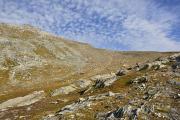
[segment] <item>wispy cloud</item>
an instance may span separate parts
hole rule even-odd
[[[16,23],[21,24],[31,24],[39,27],[47,31],[72,39],[92,44],[97,47],[104,48],[114,49],[119,50],[154,50],[163,51],[176,50],[180,50],[180,38],[174,36],[172,33],[174,26],[178,25],[180,15],[173,11],[168,11],[166,6],[164,6],[152,0],[105,0],[107,1],[101,0],[50,0],[52,1],[44,0],[0,0],[0,22]],[[180,9],[180,5],[176,5],[176,9]]]

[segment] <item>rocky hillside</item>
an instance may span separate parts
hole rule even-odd
[[[64,39],[40,30],[28,25],[18,26],[16,25],[0,24],[0,119],[13,119],[33,120],[42,119],[47,120],[70,119],[74,120],[75,119],[108,119],[112,120],[117,119],[170,119],[175,120],[180,118],[179,103],[179,75],[179,70],[180,54],[171,52],[167,53],[151,52],[122,52],[99,49],[94,48],[88,44],[80,43]]]

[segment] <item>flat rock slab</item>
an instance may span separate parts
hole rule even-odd
[[[51,95],[54,96],[56,96],[62,94],[69,94],[71,92],[75,91],[77,88],[73,85],[69,85],[71,86],[67,86],[59,88],[54,90]]]
[[[9,108],[10,107],[17,107],[30,105],[34,103],[39,101],[40,100],[45,97],[45,95],[44,91],[36,91],[28,95],[22,97],[18,97],[16,98],[10,99],[0,104],[0,110]]]
[[[74,82],[74,85],[79,88],[81,89],[84,88],[88,87],[91,83],[91,81],[89,80],[78,80]]]
[[[61,95],[64,94],[68,94],[74,91],[88,87],[91,83],[91,81],[89,80],[77,80],[75,81],[71,84],[72,85],[62,87],[54,90],[51,94],[53,96]]]

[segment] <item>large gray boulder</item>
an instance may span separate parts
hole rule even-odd
[[[95,82],[94,87],[96,88],[100,88],[112,85],[117,79],[117,77],[115,73],[113,73],[109,74],[97,75],[91,78],[91,80],[93,80]]]

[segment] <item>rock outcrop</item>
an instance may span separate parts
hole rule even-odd
[[[0,104],[0,110],[9,108],[10,107],[17,107],[30,105],[34,103],[39,101],[45,97],[45,95],[44,91],[36,91],[28,95],[21,97],[14,98],[6,101]]]
[[[86,88],[87,87],[91,84],[91,81],[89,80],[78,80],[74,82],[68,86],[65,86],[54,90],[51,94],[53,96],[61,95],[68,94],[74,91]]]
[[[123,96],[119,93],[107,92],[109,93],[105,93],[94,96],[90,96],[86,98],[81,98],[77,101],[60,109],[57,113],[56,111],[56,114],[47,116],[42,119],[45,120],[58,120],[63,118],[64,116],[65,115],[71,113],[73,113],[81,109],[85,109],[89,108],[93,105],[100,100],[105,100],[109,97],[112,97]]]

